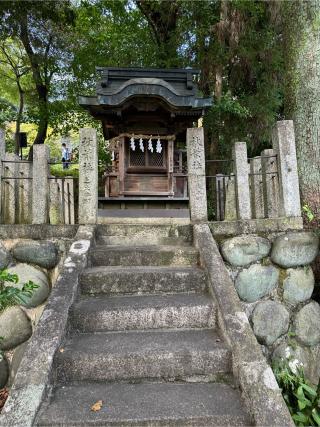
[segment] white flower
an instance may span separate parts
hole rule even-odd
[[[298,359],[294,359],[288,362],[288,363],[291,370],[294,374],[297,374],[297,371],[299,367],[303,367],[303,363],[301,363]]]
[[[285,355],[286,359],[289,359],[291,355],[290,348],[291,347],[286,347],[285,351]]]

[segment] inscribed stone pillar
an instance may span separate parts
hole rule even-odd
[[[277,169],[276,151],[272,149],[267,149],[262,152],[262,172],[263,184],[264,206],[264,213],[265,217],[270,218],[277,218],[279,215],[279,189]]]
[[[33,146],[33,177],[32,190],[32,224],[44,224],[48,223],[49,219],[49,167],[48,163],[49,157],[49,147],[44,144],[37,144]]]
[[[250,160],[250,166],[251,190],[252,213],[252,217],[256,219],[260,218],[264,218],[264,206],[263,189],[262,174],[262,170],[261,157],[256,157]]]
[[[280,215],[287,217],[301,217],[301,211],[299,185],[297,164],[295,140],[293,120],[285,120],[283,121],[278,121],[275,126],[272,133],[273,147],[277,154],[280,191]]]
[[[98,202],[98,148],[96,130],[89,128],[80,129],[79,156],[79,224],[95,224],[97,220]]]
[[[3,169],[2,160],[4,159],[6,147],[5,149],[5,129],[1,128],[0,129],[0,221],[1,223],[2,214],[3,194],[2,190],[4,185],[1,178],[3,175]]]
[[[233,149],[233,154],[234,166],[236,189],[236,197],[237,213],[238,219],[251,219],[251,204],[249,182],[249,171],[247,155],[247,147],[245,142],[235,142]]]
[[[203,128],[187,128],[187,152],[188,174],[188,178],[189,198],[191,221],[207,221],[207,204],[206,187],[205,164],[204,141],[204,137]]]

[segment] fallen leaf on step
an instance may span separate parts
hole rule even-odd
[[[91,407],[91,411],[92,411],[96,412],[101,410],[102,406],[102,400],[97,401],[95,404],[94,403]]]

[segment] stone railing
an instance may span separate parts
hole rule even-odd
[[[5,133],[0,128],[0,223],[5,224],[75,224],[75,199],[74,182],[73,178],[57,178],[50,176],[49,147],[43,144],[33,146],[33,161],[21,160],[17,155],[10,153],[6,153],[5,146]]]
[[[211,176],[207,173],[207,178],[214,179],[207,187],[214,204],[215,221],[229,221],[272,218],[282,218],[301,217],[301,213],[294,130],[292,121],[278,121],[273,129],[272,138],[273,149],[262,150],[261,155],[248,160],[246,142],[236,142],[233,149],[233,158],[228,163],[229,173],[221,173]],[[209,160],[210,164],[221,161]],[[222,163],[222,169],[226,167]]]

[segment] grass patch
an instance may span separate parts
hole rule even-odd
[[[51,165],[50,168],[50,172],[53,176],[61,178],[64,177],[69,177],[78,178],[79,176],[79,166],[78,164],[74,165],[69,165],[71,166],[67,169],[63,169],[63,165],[62,164],[59,164],[55,165]]]

